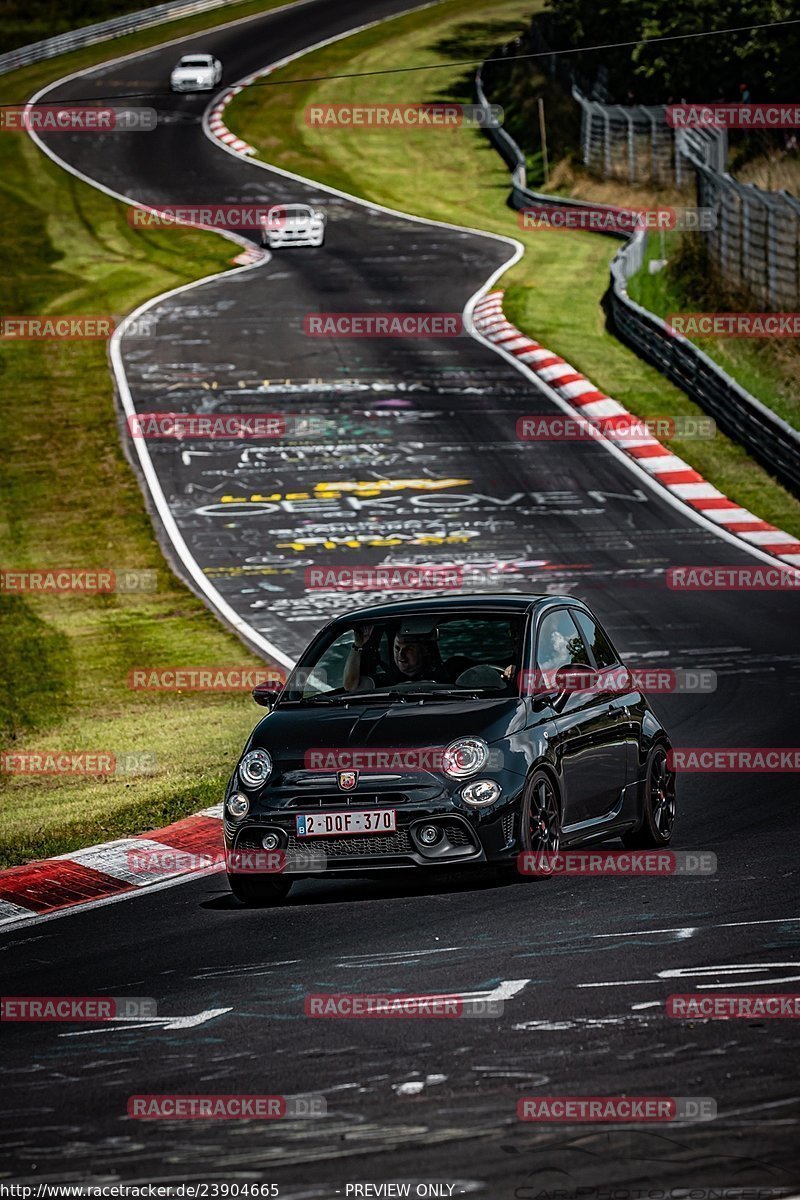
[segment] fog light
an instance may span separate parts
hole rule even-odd
[[[481,807],[490,805],[496,802],[501,794],[501,788],[494,780],[477,780],[464,787],[461,794],[466,803],[475,807]]]
[[[279,845],[279,839],[277,835],[273,833],[267,833],[262,839],[262,847],[267,850],[275,850]]]
[[[230,796],[226,802],[226,810],[230,818],[235,821],[240,821],[246,816],[249,810],[249,800],[247,796],[241,793],[235,793]]]
[[[436,826],[430,825],[422,827],[418,832],[417,836],[420,842],[426,846],[430,846],[436,844],[441,839],[442,835],[441,830]]]

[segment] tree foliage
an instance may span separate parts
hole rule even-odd
[[[616,100],[655,104],[683,100],[701,102],[741,99],[741,84],[746,84],[751,100],[797,101],[800,82],[800,0],[690,0],[549,0],[548,38],[554,50],[575,49],[579,52],[567,57],[584,77],[595,78],[601,66],[608,70],[608,88]],[[711,37],[686,36],[744,26],[743,31]],[[633,41],[638,44],[590,51],[588,47]],[[753,27],[797,19],[798,24],[757,29]],[[647,44],[643,39],[668,38],[676,39]]]

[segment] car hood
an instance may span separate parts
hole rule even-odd
[[[517,696],[469,701],[382,704],[365,702],[342,707],[278,707],[261,720],[252,733],[247,749],[260,747],[269,751],[274,763],[273,782],[278,783],[285,771],[337,769],[334,757],[313,752],[393,749],[416,750],[445,747],[458,737],[477,736],[490,743],[519,730],[525,723],[525,705]]]
[[[180,67],[174,69],[171,74],[171,78],[178,80],[186,80],[208,78],[213,77],[213,69],[210,67],[198,67],[194,68],[186,67]]]

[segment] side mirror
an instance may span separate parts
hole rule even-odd
[[[259,705],[267,708],[271,707],[283,689],[283,683],[278,680],[268,680],[258,684],[253,688],[252,695],[255,702]]]

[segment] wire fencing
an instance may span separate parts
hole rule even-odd
[[[688,339],[671,331],[662,319],[633,300],[628,293],[628,280],[645,265],[649,240],[648,230],[639,228],[631,235],[607,232],[626,241],[610,263],[610,286],[604,298],[609,323],[619,337],[687,394],[706,413],[713,417],[721,430],[739,443],[795,494],[800,494],[800,433],[764,405]],[[598,205],[566,197],[535,192],[525,186],[525,158],[521,149],[504,130],[488,128],[484,129],[512,171],[511,208],[548,211],[558,207],[598,210]],[[474,80],[478,102],[489,110],[480,70]],[[704,165],[699,168],[714,180],[721,178]]]
[[[707,250],[722,279],[732,290],[747,293],[768,310],[800,309],[800,201],[786,191],[770,192],[753,185],[741,185],[727,172],[728,140],[725,128],[674,128],[667,121],[667,107],[612,103],[605,72],[601,69],[593,81],[577,75],[565,59],[552,53],[540,23],[533,23],[533,40],[543,70],[569,88],[581,111],[581,158],[588,171],[604,179],[617,179],[630,184],[648,183],[681,188],[692,182],[696,185],[698,206],[711,209],[716,216],[715,228],[701,231]]]

